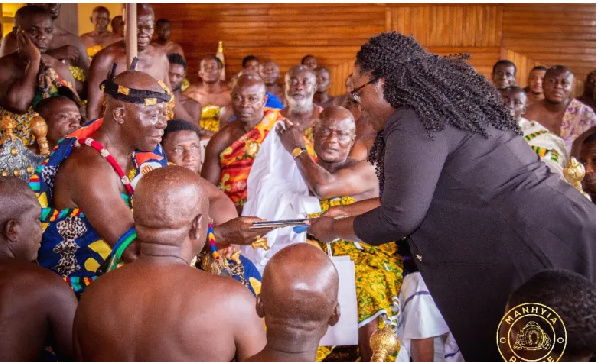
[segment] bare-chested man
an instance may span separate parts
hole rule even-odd
[[[108,31],[108,25],[110,21],[110,12],[105,6],[96,6],[93,10],[90,20],[94,26],[94,31],[86,33],[80,36],[81,40],[86,48],[88,56],[93,57],[98,51],[107,46],[118,41],[122,40],[122,38],[114,33]]]
[[[301,243],[285,247],[272,257],[267,264],[264,273],[262,290],[256,301],[256,312],[260,317],[264,317],[267,330],[267,344],[261,352],[246,360],[246,362],[311,362],[315,361],[318,346],[321,339],[327,331],[328,327],[336,324],[340,317],[340,307],[338,301],[339,277],[335,266],[326,254],[309,244]]]
[[[61,360],[74,358],[72,336],[72,328],[77,302],[74,294],[62,280],[51,272],[42,268],[34,263],[40,246],[42,230],[39,220],[41,209],[34,194],[25,182],[13,177],[0,177],[0,204],[2,208],[0,215],[0,225],[4,225],[0,231],[0,328],[2,336],[0,340],[0,361],[31,362],[53,359],[48,357],[47,342],[52,341],[51,348]]]
[[[537,121],[550,131],[560,136],[564,140],[569,154],[573,143],[576,138],[590,128],[595,125],[595,114],[591,107],[587,106],[578,100],[570,97],[573,86],[573,75],[571,71],[568,67],[561,65],[556,65],[549,68],[546,73],[543,80],[544,99],[534,103],[529,106],[524,116],[530,120]]]
[[[152,45],[166,54],[171,54],[175,53],[180,55],[184,58],[184,53],[182,48],[179,44],[169,40],[171,33],[171,22],[167,19],[159,19],[156,23],[156,31],[157,39],[151,42]]]
[[[537,66],[532,68],[529,74],[528,79],[528,85],[526,89],[527,99],[527,106],[528,106],[537,101],[544,99],[543,83],[543,79],[547,70],[547,68],[543,66]]]
[[[122,15],[117,15],[119,16],[116,16],[112,19],[110,24],[111,24],[112,33],[121,38],[124,38],[124,21]]]
[[[266,344],[264,324],[254,311],[255,300],[250,292],[234,280],[214,275],[191,268],[189,264],[205,243],[208,223],[208,197],[197,174],[178,165],[148,172],[140,182],[136,194],[136,206],[133,213],[140,250],[138,259],[101,277],[84,293],[75,317],[74,330],[75,347],[80,361],[187,361],[228,362],[234,359],[243,360],[259,352]]]
[[[50,13],[53,21],[52,30],[53,37],[48,47],[47,53],[57,59],[62,61],[66,61],[67,64],[81,68],[86,73],[90,64],[85,47],[77,35],[71,33],[57,25],[55,21],[59,16],[61,3],[41,3],[36,5],[46,8]],[[16,29],[7,35],[2,41],[0,48],[0,57],[18,50],[18,46],[16,34]]]
[[[267,60],[264,64],[261,64],[259,73],[263,80],[265,84],[266,92],[272,94],[277,97],[279,101],[285,100],[285,93],[283,88],[278,84],[280,76],[280,69],[276,62],[271,60]]]
[[[321,200],[322,212],[326,212],[331,205],[347,205],[360,201],[379,197],[378,182],[374,167],[367,160],[357,161],[348,157],[356,137],[354,119],[350,111],[342,107],[332,106],[323,111],[314,126],[314,147],[319,162],[315,162],[305,151],[293,158],[312,193]],[[379,318],[389,322],[386,316],[393,315],[394,299],[400,291],[402,274],[402,258],[396,254],[397,249],[395,241],[375,247],[363,244],[359,247],[354,243],[341,240],[331,245],[333,255],[349,255],[356,265],[356,286],[359,314],[359,344],[362,360],[369,361],[371,357],[369,338],[378,328]],[[285,128],[279,127],[277,131],[286,150],[292,154],[294,149],[306,147],[302,133],[289,122]],[[386,283],[386,287],[374,293],[370,286],[374,279],[383,275],[386,281],[398,281]],[[325,252],[325,244],[321,244]],[[381,314],[382,309],[387,312]]]
[[[89,283],[108,256],[112,247],[120,241],[131,242],[128,235],[133,226],[131,199],[136,182],[149,170],[166,165],[166,160],[160,144],[166,124],[166,106],[171,97],[155,79],[145,73],[134,71],[127,71],[103,83],[107,102],[104,118],[95,121],[65,138],[49,158],[47,163],[32,176],[29,183],[37,194],[43,209],[63,211],[63,217],[47,219],[49,212],[45,212],[44,222],[49,223],[45,231],[38,259],[40,265],[52,270],[66,279],[78,293]],[[135,248],[126,248],[124,255],[125,260],[133,260],[135,253]],[[78,247],[71,247],[76,240]]]
[[[205,55],[200,60],[198,75],[200,79],[200,83],[191,85],[183,94],[199,103],[203,106],[202,113],[202,118],[200,121],[200,126],[216,133],[219,129],[219,116],[223,107],[228,106],[231,102],[231,90],[226,83],[220,80],[221,69],[223,68],[222,62],[216,57],[212,55]]]
[[[263,80],[254,72],[240,75],[232,92],[232,105],[234,114],[236,118],[211,138],[206,149],[205,162],[202,169],[202,176],[208,181],[219,186],[230,198],[238,208],[240,212],[247,199],[246,188],[246,181],[256,155],[262,143],[276,122],[282,119],[278,110],[272,109],[265,110],[266,94]],[[245,146],[250,143],[253,146]]]
[[[4,56],[0,59],[0,116],[8,116],[18,122],[14,134],[20,138],[26,146],[34,141],[29,129],[30,122],[34,114],[32,106],[45,97],[55,95],[60,87],[70,88],[74,92],[73,88],[74,80],[67,66],[46,53],[53,39],[52,19],[50,13],[44,8],[32,4],[21,8],[17,11],[15,21],[15,29],[19,50]],[[40,70],[45,75],[43,83],[49,83],[47,87],[40,83]]]
[[[138,59],[136,70],[147,73],[154,78],[168,84],[169,80],[168,72],[169,70],[169,63],[165,53],[157,49],[150,44],[154,29],[154,13],[152,7],[147,4],[137,4],[136,6]],[[88,118],[91,120],[100,117],[102,105],[102,93],[100,89],[100,84],[111,70],[113,63],[117,63],[117,67],[116,74],[126,71],[129,67],[127,63],[125,39],[116,43],[110,45],[97,53],[92,62],[90,70],[88,93]]]
[[[174,107],[175,118],[183,119],[195,125],[197,125],[201,116],[202,108],[201,104],[185,95],[181,91],[182,86],[186,73],[187,65],[183,57],[180,54],[174,53],[172,54],[168,54],[169,66],[169,83],[175,97],[175,109]],[[199,128],[199,130],[203,136],[212,136],[214,133],[203,128]]]
[[[328,93],[331,86],[330,74],[329,70],[325,67],[316,67],[314,71],[316,79],[316,87],[314,96],[313,101],[315,104],[324,108],[334,105],[336,98]]]

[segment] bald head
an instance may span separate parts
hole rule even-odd
[[[327,254],[315,246],[305,243],[300,243],[286,247],[273,256],[268,263],[265,269],[261,291],[257,305],[259,316],[265,316],[267,331],[271,328],[299,329],[316,334],[315,338],[320,339],[326,332],[328,325],[335,325],[339,316],[338,292],[339,286],[339,278],[337,270]]]
[[[136,186],[133,216],[136,225],[154,229],[175,229],[188,228],[198,216],[208,217],[208,196],[201,183],[200,176],[184,167],[176,166],[169,166],[156,169],[144,175]]]
[[[152,6],[148,4],[144,3],[137,3],[136,6],[136,13],[137,17],[150,15],[150,16],[154,17],[154,12]]]
[[[231,94],[232,107],[236,118],[249,127],[254,127],[264,116],[264,106],[267,100],[265,85],[261,77],[255,71],[249,71],[240,75],[236,81]]]
[[[26,182],[16,177],[0,177],[0,205],[2,205],[2,212],[0,212],[0,225],[4,225],[8,220],[17,218],[25,210],[34,206],[39,205],[36,196]]]
[[[354,143],[355,137],[355,121],[350,111],[345,108],[338,106],[332,106],[324,109],[315,125],[314,139],[315,141],[315,150],[320,162],[336,163],[346,161]]]

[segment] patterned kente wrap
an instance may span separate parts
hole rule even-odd
[[[220,113],[222,107],[218,106],[211,105],[207,105],[202,107],[201,119],[199,121],[199,126],[207,130],[214,132],[218,132],[220,123],[219,117]]]
[[[85,137],[93,137],[93,133],[102,125],[102,119],[98,119],[87,126],[78,130],[61,140],[47,159],[36,170],[30,179],[29,184],[35,193],[42,208],[41,220],[44,231],[38,257],[38,263],[43,267],[53,271],[65,279],[75,292],[80,292],[95,279],[97,271],[111,252],[111,248],[95,231],[81,210],[77,208],[71,208],[59,210],[55,209],[52,192],[57,172],[60,166],[70,155],[78,138]],[[154,169],[166,166],[166,156],[158,144],[154,152],[133,152],[132,157],[136,170],[130,174],[132,187],[138,182],[142,175]],[[128,195],[121,194],[124,202],[131,208],[131,201]],[[126,232],[120,239],[128,237]]]
[[[255,158],[264,140],[275,124],[279,121],[284,119],[280,114],[278,110],[272,109],[265,109],[264,118],[250,131],[234,142],[220,154],[220,160],[221,174],[219,186],[236,205],[243,206],[247,200],[247,180]]]

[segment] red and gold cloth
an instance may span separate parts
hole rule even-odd
[[[243,206],[247,200],[247,181],[252,165],[261,145],[270,131],[277,122],[283,120],[284,118],[277,109],[265,108],[264,118],[253,129],[234,142],[220,154],[221,177],[219,186],[221,190],[225,192],[235,205]]]

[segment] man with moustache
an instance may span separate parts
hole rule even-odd
[[[107,103],[104,117],[68,135],[30,179],[30,186],[35,191],[42,208],[41,220],[45,229],[38,259],[40,265],[55,272],[66,280],[78,294],[95,279],[98,271],[115,245],[133,240],[132,198],[135,186],[143,174],[166,165],[166,158],[160,144],[166,124],[166,107],[172,97],[163,86],[148,74],[137,71],[127,71],[114,78],[114,73],[102,84]],[[130,261],[134,258],[135,249],[130,247],[123,252],[123,260]]]
[[[66,65],[46,53],[53,39],[52,16],[44,7],[29,5],[21,8],[17,11],[15,21],[16,36],[19,50],[8,54],[0,58],[0,117],[9,117],[15,121],[17,125],[13,131],[14,135],[20,138],[25,146],[33,144],[34,138],[29,129],[31,121],[35,114],[33,107],[43,99],[58,94],[60,88],[65,88],[77,98],[77,94],[73,87],[75,81]],[[2,135],[0,131],[0,140]]]
[[[150,44],[154,29],[154,13],[152,7],[147,4],[136,4],[137,44],[138,49],[136,70],[144,72],[165,84],[169,84],[169,63],[165,53],[157,49]],[[120,74],[128,69],[125,40],[112,44],[102,50],[95,55],[91,65],[90,72],[88,94],[88,106],[87,115],[90,120],[99,118],[101,114],[102,102],[102,92],[100,89],[100,83],[104,80],[115,62],[117,64],[116,75]]]
[[[550,131],[558,135],[564,140],[568,152],[570,153],[573,142],[580,135],[593,126],[595,126],[595,114],[592,108],[587,106],[577,99],[571,99],[570,97],[573,86],[573,75],[570,69],[563,65],[555,65],[548,69],[543,80],[544,99],[533,104],[529,107],[524,115],[526,119],[537,121]]]

